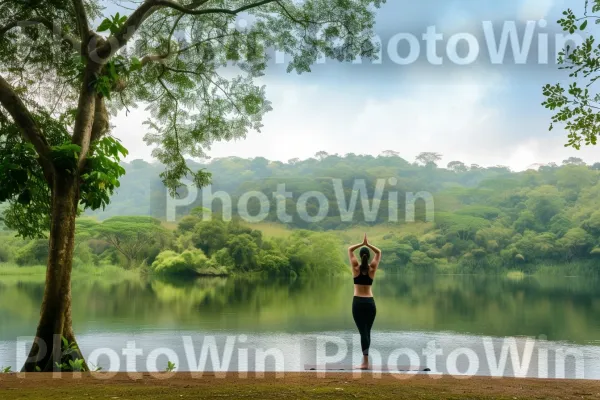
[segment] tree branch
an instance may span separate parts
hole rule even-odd
[[[81,149],[79,157],[79,169],[83,166],[91,143],[92,129],[94,123],[95,111],[96,93],[92,83],[99,71],[100,66],[92,61],[89,60],[85,70],[78,103],[78,111],[74,126],[72,143],[79,145]]]
[[[162,63],[164,60],[168,55],[164,55],[160,54],[162,55],[150,55],[144,56],[141,60],[141,65],[142,67],[151,62],[157,62]]]
[[[227,37],[233,36],[233,33],[224,34],[215,36],[207,38],[196,43],[190,45],[179,50],[174,54],[178,55],[182,54],[212,40],[216,40],[221,39]],[[171,54],[162,55],[164,54],[153,54],[155,55],[150,54],[145,56],[141,60],[141,65],[144,66],[151,62],[157,62],[162,63],[164,59],[165,59]]]
[[[161,8],[170,8],[185,14],[193,15],[222,14],[236,15],[242,12],[268,4],[276,2],[276,0],[263,0],[248,4],[236,9],[213,8],[197,9],[209,0],[198,0],[187,6],[183,5],[171,0],[145,0],[129,17],[118,32],[114,35],[110,37],[104,45],[90,53],[90,57],[94,62],[103,63],[113,54],[126,44],[127,42],[135,33],[144,20],[157,10]]]
[[[83,2],[83,0],[72,0],[73,5],[77,22],[78,30],[80,34],[81,42],[87,45],[88,40],[90,35],[90,30],[88,22],[87,15]]]
[[[196,15],[200,15],[220,13],[232,15],[236,15],[247,10],[271,3],[276,2],[276,0],[263,0],[252,3],[246,5],[233,10],[221,8],[193,9],[191,9],[176,2],[171,0],[154,0],[154,2],[157,6],[161,6],[171,8],[181,12],[185,14]]]
[[[10,30],[17,27],[25,27],[33,25],[41,24],[45,26],[53,35],[58,36],[64,41],[71,45],[75,50],[80,51],[81,47],[81,41],[74,36],[67,34],[63,34],[60,26],[43,17],[36,17],[28,20],[16,21],[5,26],[0,28],[0,38],[6,34]]]
[[[129,39],[133,36],[143,21],[151,15],[156,9],[155,0],[145,0],[129,17],[118,32],[107,40],[106,43],[90,52],[89,58],[94,62],[101,64],[105,63],[111,55],[115,53],[126,44]]]
[[[96,95],[94,111],[94,121],[92,127],[90,142],[92,143],[100,138],[107,132],[109,128],[108,113],[105,104],[104,99],[100,95]]]
[[[0,75],[0,103],[6,109],[20,129],[24,139],[33,145],[39,157],[38,160],[42,168],[45,177],[49,185],[52,185],[54,169],[50,154],[52,149],[26,106],[21,100],[7,81]]]

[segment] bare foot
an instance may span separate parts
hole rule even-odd
[[[365,363],[364,363],[359,366],[354,367],[354,369],[366,370],[369,369],[369,365]]]

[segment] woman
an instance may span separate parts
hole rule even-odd
[[[376,308],[371,289],[374,277],[381,259],[381,251],[377,248],[369,243],[365,234],[363,242],[349,247],[348,252],[354,279],[354,295],[352,309],[353,317],[361,337],[361,345],[363,356],[363,363],[356,369],[369,369],[369,364],[368,352],[370,345],[370,333],[376,314]],[[363,245],[359,253],[360,257],[360,263],[355,256],[354,251]],[[369,249],[373,251],[375,255],[372,261],[370,261],[371,255]]]

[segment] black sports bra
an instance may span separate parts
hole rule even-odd
[[[373,279],[371,278],[370,277],[368,273],[365,275],[359,272],[359,275],[355,277],[354,278],[354,284],[362,285],[366,285],[371,286],[373,283]]]

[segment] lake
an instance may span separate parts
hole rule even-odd
[[[245,278],[206,278],[176,282],[156,280],[115,282],[105,279],[75,278],[72,285],[74,327],[83,355],[105,370],[138,371],[164,370],[168,361],[173,361],[179,371],[202,370],[224,371],[255,370],[299,371],[307,364],[340,363],[350,366],[360,361],[360,345],[351,312],[353,288],[351,278],[316,277],[312,279],[261,280]],[[386,274],[377,278],[373,287],[377,310],[372,336],[373,365],[428,368],[435,372],[474,375],[490,375],[600,379],[600,281],[593,279],[572,277],[550,278],[528,277],[518,280],[495,276],[403,275]],[[21,367],[25,350],[35,332],[44,286],[40,280],[0,277],[0,366]]]

